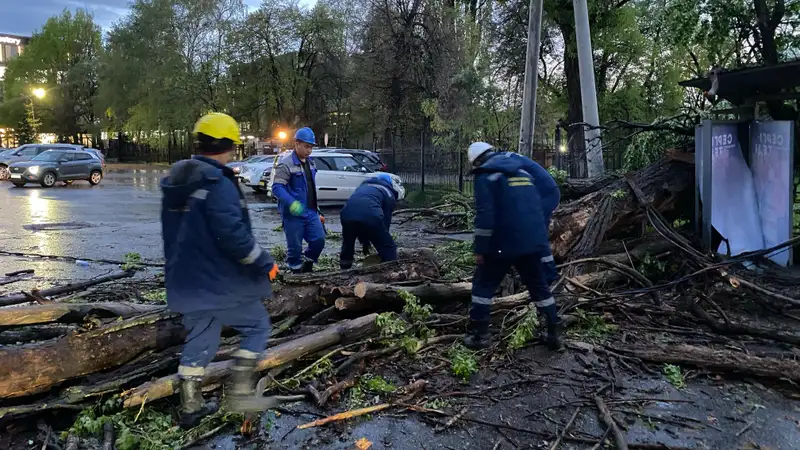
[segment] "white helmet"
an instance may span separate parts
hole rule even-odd
[[[493,148],[490,144],[483,142],[475,142],[469,146],[468,151],[468,158],[470,163],[474,164],[475,160],[482,155],[487,152],[492,150]]]

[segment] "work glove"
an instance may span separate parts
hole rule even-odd
[[[295,200],[295,201],[291,203],[289,210],[292,215],[295,216],[299,216],[303,214],[305,210],[305,208],[303,204],[299,201]]]
[[[325,225],[326,221],[325,216],[320,213],[319,215],[321,223],[323,224],[321,225]]]
[[[269,272],[269,278],[272,283],[276,278],[279,272],[279,267],[277,264],[273,264],[273,265]]]

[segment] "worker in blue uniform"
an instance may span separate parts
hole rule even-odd
[[[232,386],[226,393],[229,410],[237,412],[251,412],[265,410],[271,403],[267,398],[256,395],[254,373],[259,356],[265,350],[271,329],[270,319],[262,301],[271,297],[271,284],[279,270],[268,252],[261,248],[253,236],[245,198],[239,188],[233,171],[225,166],[230,160],[236,144],[240,144],[239,126],[232,117],[219,113],[211,113],[199,119],[195,126],[196,154],[192,159],[177,162],[171,168],[168,176],[161,181],[162,196],[162,229],[165,258],[165,279],[168,308],[183,315],[183,323],[188,332],[178,368],[181,401],[180,424],[185,427],[196,426],[202,417],[215,411],[217,406],[203,401],[201,387],[206,367],[216,355],[223,326],[232,327],[242,335],[240,346],[234,357]]]
[[[344,270],[352,267],[355,249],[355,243],[357,239],[366,247],[371,244],[377,252],[382,262],[393,261],[397,259],[397,246],[390,232],[392,214],[398,200],[398,190],[389,174],[381,173],[375,177],[365,180],[349,198],[340,215],[342,226],[342,244],[340,256],[340,267]]]
[[[312,130],[306,127],[298,129],[295,135],[295,150],[281,157],[277,165],[272,188],[272,192],[278,200],[278,206],[283,222],[283,227],[287,244],[287,264],[293,273],[305,273],[311,272],[325,246],[325,235],[322,219],[318,209],[315,179],[317,170],[313,160],[310,155],[315,144],[315,136]],[[306,252],[302,250],[304,239],[308,245]]]
[[[559,322],[555,300],[547,281],[546,268],[543,258],[549,254],[549,242],[541,198],[530,173],[526,171],[527,163],[521,158],[509,157],[502,153],[493,153],[489,147],[481,153],[469,151],[469,158],[473,165],[475,200],[476,207],[474,249],[476,261],[476,271],[473,278],[472,300],[468,330],[464,345],[472,349],[484,348],[490,345],[489,322],[493,295],[512,266],[516,269],[529,292],[532,301],[547,324],[547,331],[543,338],[552,350],[559,350],[563,348],[559,335]]]
[[[519,154],[511,152],[496,152],[496,154],[515,159],[522,167],[527,172],[532,176],[534,184],[541,200],[541,208],[546,229],[549,230],[552,215],[554,211],[560,203],[560,190],[555,180],[547,170],[531,159]],[[552,284],[558,277],[556,266],[550,247],[548,245],[548,253],[542,257],[542,261],[545,265],[547,269],[547,278],[548,284]],[[468,152],[468,157],[471,162],[488,151],[494,151],[493,147],[489,144],[484,142],[477,142],[470,145]]]

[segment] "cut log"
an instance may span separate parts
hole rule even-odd
[[[86,281],[33,292],[32,294],[42,297],[52,296],[66,294],[87,289],[88,288],[99,284],[124,278],[128,278],[134,276],[134,271],[123,271],[92,279]],[[0,297],[0,306],[5,306],[29,302],[31,300],[29,296],[24,294]]]
[[[286,284],[276,286],[273,299],[266,303],[268,309],[273,318],[278,318],[293,315],[304,317],[316,314],[334,303],[337,298],[352,296],[353,286],[360,282],[384,284],[438,278],[439,270],[431,251],[427,249],[418,249],[412,252],[404,252],[408,257],[415,256],[417,260],[399,260],[373,266],[334,272],[295,276],[288,278]]]
[[[656,348],[609,348],[618,353],[630,355],[646,361],[694,366],[721,372],[730,372],[759,377],[778,379],[785,379],[795,382],[800,382],[800,362],[793,360],[783,360],[767,357],[759,357],[739,352],[687,345],[670,345]]]
[[[0,326],[16,326],[57,322],[66,323],[82,323],[85,317],[92,315],[102,318],[119,317],[125,318],[138,315],[163,311],[166,306],[138,304],[123,302],[113,303],[51,303],[40,305],[17,307],[0,308]]]
[[[179,319],[173,314],[156,314],[150,316],[129,320],[86,333],[71,335],[46,343],[26,346],[19,348],[0,348],[0,399],[18,397],[43,392],[67,380],[122,365],[132,360],[147,350],[158,350],[182,343],[184,332]]]
[[[573,259],[597,254],[597,250],[607,233],[629,224],[641,207],[624,178],[610,183],[599,190],[568,203],[562,203],[553,214],[551,229],[551,243],[554,256],[560,260]],[[676,196],[692,186],[694,178],[694,166],[671,158],[664,158],[658,162],[632,174],[632,178],[641,189],[650,204],[658,210],[662,211],[673,207]]]
[[[390,309],[397,306],[402,306],[404,302],[400,293],[407,292],[417,296],[422,302],[432,304],[465,301],[470,299],[472,283],[454,283],[450,284],[438,283],[426,283],[415,286],[395,286],[380,284],[361,282],[354,287],[354,297],[336,299],[336,307],[340,310],[351,310],[355,311],[377,309]]]
[[[269,349],[266,355],[259,363],[257,369],[262,371],[277,367],[294,360],[344,341],[356,339],[377,331],[377,313],[355,319],[341,322],[328,327],[321,331],[285,343]],[[132,407],[140,405],[145,401],[151,401],[173,395],[178,385],[178,375],[171,375],[144,384],[123,394],[124,407]],[[232,371],[232,362],[225,361],[210,364],[206,370],[206,375],[203,380],[204,385],[217,383],[227,376]]]

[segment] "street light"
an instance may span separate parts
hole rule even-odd
[[[278,137],[281,141],[286,140],[287,136],[287,134],[285,131],[281,131],[278,133]]]
[[[32,90],[32,93],[36,98],[41,99],[45,97],[46,95],[46,91],[42,88],[36,88]]]

